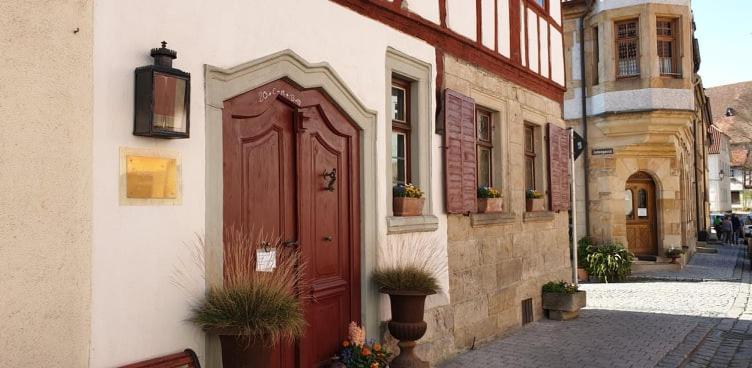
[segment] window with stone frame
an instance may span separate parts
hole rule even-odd
[[[399,78],[393,75],[392,82],[392,92],[391,96],[392,112],[391,158],[392,172],[392,184],[406,184],[411,182],[411,161],[410,157],[411,149],[411,109],[410,82]]]
[[[657,18],[656,22],[657,42],[657,52],[659,61],[660,75],[667,76],[677,77],[681,76],[680,64],[678,58],[678,23],[676,19]]]
[[[494,124],[492,112],[481,108],[476,108],[476,146],[477,152],[476,156],[477,162],[477,187],[488,187],[493,186],[493,144]]]
[[[745,189],[749,189],[752,188],[752,172],[749,172],[751,171],[744,169],[746,170],[743,170],[744,183],[744,187]]]
[[[616,78],[625,78],[640,76],[640,64],[639,59],[640,55],[639,48],[639,23],[638,19],[632,19],[615,23],[616,61]]]
[[[535,127],[531,125],[525,125],[524,131],[524,143],[525,165],[525,182],[526,190],[532,189],[537,191],[536,182],[536,162],[538,154],[537,152],[535,132]]]
[[[593,31],[592,35],[593,39],[593,54],[592,77],[592,85],[599,85],[599,68],[600,56],[599,51],[600,53],[599,40],[599,27],[595,26],[592,30]]]

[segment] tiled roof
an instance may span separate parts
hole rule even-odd
[[[721,139],[725,134],[716,127],[711,125],[710,129],[711,139],[712,139],[711,144],[708,150],[708,154],[719,154],[721,146]]]
[[[732,149],[731,154],[731,166],[747,166],[748,162],[749,150],[744,148],[738,148],[736,149]]]
[[[752,81],[709,88],[705,91],[710,100],[711,108],[713,115],[713,122],[718,128],[729,136],[731,145],[748,143],[752,143]],[[732,113],[731,116],[727,116],[727,110]]]

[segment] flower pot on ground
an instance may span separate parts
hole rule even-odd
[[[486,213],[503,212],[503,201],[501,193],[496,189],[492,187],[479,187],[477,193],[478,213]]]
[[[412,184],[398,184],[393,187],[393,216],[421,216],[425,200],[423,197],[423,192],[416,186]]]
[[[440,250],[431,241],[413,236],[395,247],[393,243],[386,246],[394,251],[387,255],[382,254],[380,258],[388,260],[374,271],[372,279],[381,292],[389,295],[392,318],[387,325],[390,334],[399,341],[400,352],[388,365],[392,368],[426,368],[430,365],[418,357],[414,350],[418,341],[426,332],[427,324],[424,320],[425,299],[429,295],[435,294],[441,290],[436,276],[445,270],[446,265],[440,262]]]
[[[526,211],[528,212],[545,211],[545,201],[543,197],[543,193],[532,189],[529,189],[526,193]]]
[[[388,359],[391,355],[384,346],[373,340],[366,340],[365,330],[356,323],[352,321],[348,327],[348,339],[342,342],[342,347],[340,351],[327,368],[354,368],[358,367],[377,368],[383,368],[388,366]]]
[[[588,266],[587,258],[590,253],[591,248],[593,244],[592,239],[586,236],[580,239],[577,244],[577,257],[578,265],[577,273],[579,282],[586,282],[589,278],[587,270]]]
[[[589,276],[587,270],[584,268],[579,268],[578,266],[577,270],[577,274],[578,282],[587,282],[589,278]]]
[[[670,248],[666,250],[666,257],[670,258],[671,259],[671,263],[676,263],[676,259],[681,257],[685,252],[683,248],[671,247]]]
[[[225,235],[223,266],[225,270],[223,285],[210,287],[201,301],[193,307],[190,320],[208,333],[219,336],[221,342],[223,366],[237,368],[271,366],[275,350],[280,343],[291,342],[303,334],[305,327],[301,295],[296,291],[306,264],[300,262],[297,248],[285,247],[277,240],[265,238],[261,234],[229,229]],[[257,259],[258,251],[275,249],[275,266]]]
[[[613,281],[623,281],[631,272],[631,266],[634,256],[619,243],[608,243],[603,245],[591,247],[587,260],[587,271],[591,279],[607,283]]]
[[[586,306],[586,295],[585,291],[580,291],[576,285],[570,284],[563,281],[557,282],[549,282],[543,286],[542,302],[543,308],[547,311],[549,319],[556,320],[570,320],[578,317],[580,309]]]

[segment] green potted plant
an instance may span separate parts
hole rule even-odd
[[[503,212],[503,207],[502,194],[496,189],[492,187],[485,186],[483,187],[479,187],[477,191],[477,198],[478,213],[484,213]]]
[[[677,248],[673,246],[666,250],[666,256],[667,258],[671,258],[671,263],[675,263],[677,258],[679,258],[686,252],[681,248]]]
[[[437,243],[424,237],[411,236],[398,243],[390,242],[381,249],[380,264],[371,277],[381,293],[388,294],[390,301],[391,319],[387,325],[389,333],[399,341],[400,353],[390,362],[389,367],[398,368],[429,367],[428,363],[420,359],[414,351],[417,342],[426,332],[427,324],[424,320],[425,300],[427,296],[435,294],[441,291],[437,276],[446,270],[446,265],[442,260],[440,249],[434,245]]]
[[[542,290],[542,301],[543,307],[547,312],[549,319],[558,320],[569,320],[579,317],[579,310],[586,306],[586,292],[579,290],[576,285],[562,281],[556,282],[552,281],[543,285]]]
[[[528,212],[541,211],[545,211],[545,202],[543,193],[533,189],[528,189],[526,192],[526,211]]]
[[[423,193],[420,188],[412,184],[398,184],[393,187],[393,212],[394,216],[419,216],[422,214],[425,198],[423,198]]]
[[[223,366],[239,368],[270,366],[275,346],[281,343],[288,343],[302,336],[306,326],[299,287],[305,265],[299,262],[299,251],[295,248],[283,246],[279,241],[268,239],[257,233],[234,230],[226,232],[224,246],[224,279],[222,285],[209,287],[204,296],[192,309],[190,320],[208,333],[218,335],[221,343]],[[257,260],[259,253],[263,258]]]
[[[623,281],[631,272],[631,266],[634,256],[619,243],[608,243],[600,246],[591,247],[589,255],[587,257],[587,271],[591,277],[603,282],[616,281]]]
[[[588,266],[587,258],[590,252],[590,250],[593,244],[591,238],[587,237],[582,237],[578,242],[578,250],[577,254],[578,264],[577,273],[578,281],[582,282],[588,280],[588,274],[587,270]]]

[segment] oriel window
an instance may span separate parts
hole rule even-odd
[[[410,166],[410,136],[411,132],[410,103],[410,82],[402,79],[392,78],[392,85],[391,101],[392,107],[392,143],[391,152],[393,184],[402,184],[409,183],[411,179]]]
[[[639,51],[639,23],[637,19],[625,21],[615,23],[616,33],[617,74],[617,78],[622,78],[640,76]]]
[[[488,111],[480,109],[476,109],[476,137],[477,157],[477,187],[492,186],[493,184],[492,172],[493,168],[492,156],[493,146],[492,138],[493,126],[492,114]]]
[[[666,76],[681,76],[677,55],[677,38],[676,21],[669,19],[658,19],[656,23],[657,25],[657,51],[659,59],[660,74]]]

